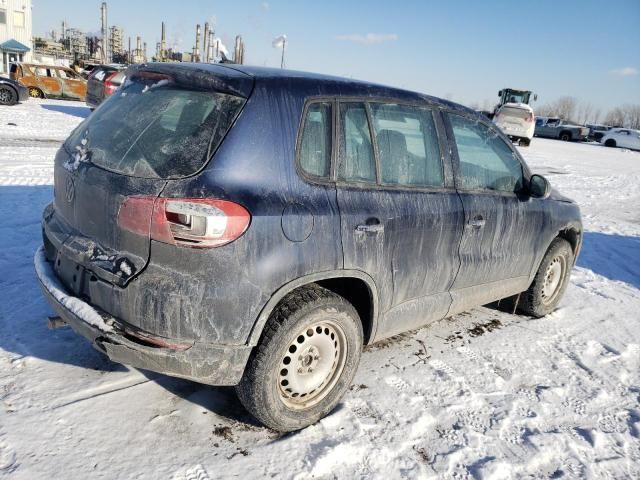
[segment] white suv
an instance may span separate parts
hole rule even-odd
[[[532,108],[528,105],[523,103],[506,103],[497,109],[493,119],[493,121],[503,132],[513,140],[518,140],[521,146],[529,146],[530,142],[534,135],[535,127],[534,116]]]
[[[611,147],[622,147],[636,150],[640,150],[640,131],[631,129],[619,128],[614,128],[601,138],[600,142],[606,146]]]

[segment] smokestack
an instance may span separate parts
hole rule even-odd
[[[198,62],[200,61],[200,39],[201,31],[200,24],[196,24],[196,40],[194,52],[194,57],[191,61]]]
[[[210,29],[209,35],[208,46],[208,50],[207,54],[210,62],[213,62],[215,58],[214,53],[214,31]]]
[[[244,48],[244,46],[241,35],[237,35],[235,40],[234,57],[233,61],[237,64],[243,64]]]
[[[64,43],[65,37],[66,27],[66,23],[63,19],[62,24],[62,31],[61,38]],[[58,40],[54,38],[54,42],[56,40]]]
[[[137,36],[136,45],[136,50],[140,51],[142,50],[142,46],[141,37],[139,36]]]
[[[203,47],[203,60],[205,63],[209,63],[209,23],[205,22],[204,28]]]
[[[108,42],[107,6],[107,2],[102,2],[101,7],[101,13],[102,45],[102,55],[104,63],[110,63],[111,61]]]
[[[165,61],[166,51],[166,37],[165,24],[163,21],[162,23],[161,39],[160,52],[160,60],[158,60],[162,62]]]
[[[147,43],[145,42],[143,42],[143,46],[142,57],[143,63],[146,63],[147,61]]]

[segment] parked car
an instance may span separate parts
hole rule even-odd
[[[465,107],[421,94],[349,79],[239,65],[154,63],[129,68],[122,88],[76,128],[56,154],[54,200],[43,212],[43,246],[35,255],[35,267],[45,295],[59,316],[51,325],[66,323],[114,361],[214,385],[235,385],[240,401],[262,423],[281,432],[303,428],[326,415],[336,406],[354,378],[363,345],[371,343],[477,306],[509,297],[522,312],[539,318],[554,310],[564,292],[581,245],[582,227],[578,205],[551,189],[546,179],[531,172],[514,146],[488,119]]]
[[[55,98],[73,100],[80,100],[84,101],[86,93],[86,81],[80,75],[70,68],[58,66],[30,64],[22,63],[13,63],[10,68],[10,77],[28,88],[29,96],[36,98]]]
[[[636,150],[640,150],[640,131],[631,129],[619,128],[614,128],[601,138],[600,142],[606,146],[611,147],[621,147]]]
[[[604,135],[612,128],[611,126],[595,124],[588,124],[585,126],[589,129],[588,140],[595,141],[599,142]]]
[[[587,139],[589,132],[588,128],[557,118],[536,117],[535,136],[549,138],[559,139],[565,141],[584,141]]]
[[[109,65],[101,65],[95,67],[88,79],[87,84],[86,104],[91,108],[95,108],[109,96],[114,93],[123,82],[125,77],[124,71],[124,67],[113,66]]]
[[[533,110],[530,106],[524,103],[506,103],[498,108],[494,114],[493,121],[511,140],[518,141],[521,146],[529,146],[534,134],[535,127]]]
[[[19,102],[27,101],[28,97],[28,89],[18,82],[9,78],[3,77],[0,76],[0,105],[13,105]]]
[[[88,78],[96,67],[100,65],[96,64],[85,64],[81,71],[80,70],[80,74],[84,79],[88,79]]]

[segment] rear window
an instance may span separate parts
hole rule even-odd
[[[521,119],[524,119],[530,116],[530,112],[527,110],[518,108],[508,107],[504,107],[500,110],[500,114],[513,117]]]
[[[192,90],[173,83],[169,78],[138,78],[134,81],[129,80],[74,131],[64,145],[69,153],[107,170],[131,176],[149,178],[178,178],[194,174],[203,167],[216,149],[244,104],[244,98],[213,91]]]

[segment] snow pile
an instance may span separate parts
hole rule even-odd
[[[95,309],[88,304],[73,296],[69,296],[66,292],[46,258],[44,247],[40,247],[37,251],[34,257],[34,264],[37,276],[44,287],[53,295],[56,300],[78,317],[93,326],[104,332],[110,332],[114,329],[105,323],[102,317],[97,313]]]
[[[53,478],[79,479],[90,478],[331,478],[640,478],[640,329],[637,322],[640,309],[640,153],[602,147],[534,138],[530,147],[521,149],[532,169],[547,176],[554,187],[581,204],[585,229],[583,251],[560,309],[543,319],[532,319],[488,308],[479,308],[365,349],[354,383],[341,405],[327,418],[298,433],[281,436],[256,425],[240,405],[232,389],[211,387],[131,369],[110,362],[69,329],[46,330],[46,316],[51,314],[31,267],[33,251],[41,244],[40,221],[42,210],[51,199],[53,149],[32,149],[28,139],[5,148],[8,127],[0,132],[0,245],[0,288],[4,295],[0,307],[0,474],[14,479]],[[30,137],[37,131],[47,131],[49,117],[34,115],[11,135]],[[34,106],[28,103],[0,110],[0,126],[21,117]],[[70,131],[80,119],[60,120]],[[50,186],[30,186],[33,180]]]

